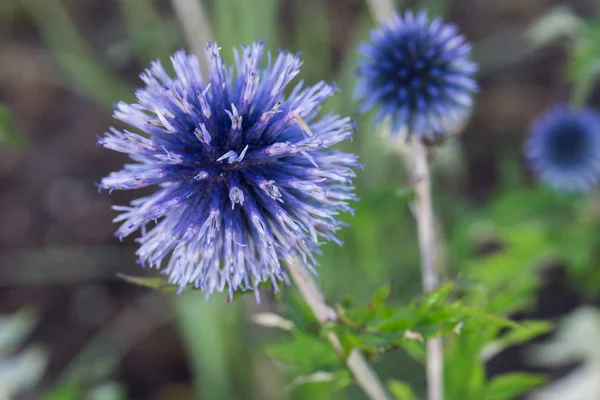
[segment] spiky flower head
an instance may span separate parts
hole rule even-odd
[[[549,110],[534,123],[525,147],[525,154],[534,172],[541,181],[554,188],[568,191],[581,192],[587,191],[599,182],[600,178],[600,114],[588,108],[578,109],[560,105]]]
[[[161,269],[171,282],[183,288],[190,284],[210,295],[216,291],[256,290],[259,283],[270,280],[277,290],[279,281],[288,281],[281,262],[299,256],[310,268],[316,264],[314,257],[321,239],[339,242],[334,235],[342,225],[335,216],[351,210],[347,202],[355,200],[351,183],[357,163],[356,156],[328,148],[352,135],[351,119],[331,114],[317,118],[321,103],[336,91],[335,87],[322,82],[306,87],[300,81],[286,97],[283,90],[299,72],[301,62],[298,56],[282,52],[273,61],[269,52],[267,67],[259,67],[264,51],[263,42],[242,48],[241,54],[234,48],[235,68],[225,66],[216,43],[207,44],[208,80],[201,75],[198,57],[179,51],[171,59],[176,76],[171,78],[157,60],[140,76],[146,86],[136,91],[136,104],[117,103],[114,116],[146,134],[113,129],[99,140],[99,144],[110,149],[129,154],[132,163],[102,179],[100,188],[126,190],[154,186],[158,189],[151,195],[134,200],[130,206],[114,206],[121,214],[114,220],[122,223],[115,234],[121,239],[140,229],[138,256],[142,264]]]
[[[477,70],[476,64],[470,60],[471,46],[453,25],[444,24],[439,18],[430,22],[425,11],[415,15],[410,11],[402,15],[394,14],[389,21],[378,28],[371,31],[371,40],[360,45],[359,52],[362,56],[358,70],[360,79],[355,91],[355,96],[363,100],[360,111],[364,112],[374,107],[379,107],[374,123],[378,124],[386,117],[391,117],[392,133],[404,132],[408,135],[415,135],[418,139],[432,140],[454,133],[470,117],[473,101],[473,94],[478,88],[473,76]]]

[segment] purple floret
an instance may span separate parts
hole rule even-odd
[[[302,63],[297,55],[282,52],[273,60],[269,53],[266,69],[259,67],[264,51],[264,43],[256,43],[235,52],[235,68],[225,66],[216,43],[208,43],[206,49],[209,66],[208,80],[201,75],[198,57],[180,51],[171,57],[176,76],[171,78],[157,60],[140,76],[147,86],[136,91],[136,104],[117,103],[114,116],[145,134],[113,129],[98,141],[104,147],[128,154],[134,162],[102,179],[100,188],[125,190],[156,186],[157,190],[152,195],[134,200],[129,206],[114,206],[121,213],[114,221],[122,223],[115,234],[121,239],[140,230],[138,256],[141,263],[161,270],[171,282],[183,289],[190,284],[205,292],[207,297],[215,291],[227,291],[231,297],[235,291],[256,290],[260,283],[270,280],[277,291],[279,282],[289,282],[281,262],[298,256],[311,268],[317,264],[314,258],[322,241],[338,241],[334,234],[344,225],[337,218],[338,214],[352,211],[349,202],[356,200],[352,183],[357,156],[328,148],[352,136],[352,121],[332,114],[318,118],[321,103],[335,92],[336,88],[323,82],[306,87],[300,81],[286,97],[284,90],[298,74]]]

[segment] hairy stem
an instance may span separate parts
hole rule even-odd
[[[171,0],[174,10],[184,29],[188,43],[194,52],[200,57],[201,65],[205,65],[204,58],[204,42],[210,40],[210,28],[204,11],[199,0]],[[326,302],[313,277],[298,260],[287,263],[288,269],[300,292],[320,323],[324,323],[337,319],[336,313]],[[352,373],[357,383],[372,400],[391,400],[384,385],[372,369],[360,350],[354,348],[350,353],[346,361],[347,366]],[[328,338],[337,353],[344,354],[341,343],[335,332],[329,332]]]
[[[337,315],[333,309],[327,304],[312,275],[306,269],[299,260],[296,259],[287,263],[288,270],[299,291],[313,312],[318,321],[322,324],[337,319]],[[371,400],[389,400],[390,398],[384,385],[375,373],[362,353],[359,349],[353,349],[347,359],[346,364],[353,375],[357,383]],[[328,339],[338,354],[343,354],[340,340],[334,332],[329,332]]]
[[[439,285],[439,278],[436,264],[437,248],[434,217],[431,196],[431,182],[429,165],[427,157],[427,148],[417,137],[413,137],[413,145],[415,192],[416,196],[415,215],[417,222],[422,270],[423,289],[426,293],[436,289]],[[427,370],[428,400],[443,400],[443,345],[441,337],[427,340],[427,359],[426,366]]]
[[[417,139],[413,138],[414,175],[416,180],[416,208],[415,212],[418,228],[418,232],[421,255],[423,290],[429,292],[435,289],[439,284],[438,272],[435,264],[435,260],[437,252],[433,209],[431,201],[431,185],[429,167],[426,147]],[[427,376],[427,400],[443,400],[443,344],[441,338],[427,339],[427,358],[426,362]],[[371,13],[380,23],[390,18],[395,9],[392,0],[366,0]]]

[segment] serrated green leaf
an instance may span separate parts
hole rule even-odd
[[[375,293],[372,298],[368,307],[375,308],[385,305],[384,304],[387,300],[388,299],[391,292],[391,286],[390,284],[386,284],[379,288]]]
[[[409,308],[399,308],[395,309],[391,308],[387,314],[385,319],[380,322],[370,324],[369,326],[375,330],[383,332],[402,332],[413,329],[419,318],[413,310]]]
[[[521,325],[504,317],[488,313],[484,308],[464,305],[459,301],[448,303],[435,304],[426,311],[422,308],[416,310],[412,308],[384,307],[366,313],[364,309],[359,313],[351,309],[346,312],[342,322],[346,326],[338,327],[336,331],[342,339],[346,348],[357,347],[371,353],[375,353],[394,348],[403,347],[406,342],[417,338],[424,339],[465,332],[480,332],[495,328],[526,329]]]
[[[352,383],[352,377],[348,370],[342,370],[335,372],[327,372],[319,371],[309,375],[301,375],[294,379],[291,384],[287,386],[286,390],[290,391],[300,386],[305,384],[330,382],[334,384],[333,386],[335,390],[340,390]]]
[[[493,357],[500,352],[509,347],[528,342],[540,335],[549,332],[552,327],[551,323],[548,321],[525,321],[516,328],[510,330],[500,338],[496,340],[491,340],[486,344],[481,353],[481,357],[485,361]]]
[[[388,387],[391,393],[396,400],[418,400],[418,398],[410,386],[406,383],[401,381],[396,380],[392,380],[388,382]]]
[[[288,298],[288,299],[285,303],[285,316],[300,330],[306,332],[318,332],[320,329],[320,324],[315,317],[313,312],[303,298],[296,293],[292,293]]]
[[[456,229],[447,236],[451,241],[449,253],[452,265],[461,270],[460,299],[467,305],[474,305],[486,314],[505,316],[534,306],[535,294],[540,285],[539,267],[549,254],[564,261],[570,278],[581,271],[593,269],[598,240],[596,214],[587,210],[581,199],[548,191],[541,187],[524,187],[522,168],[510,163],[509,175],[505,171],[508,166],[504,166],[502,183],[495,196],[484,210],[468,210],[455,225]],[[503,317],[491,319],[468,310],[459,310],[465,318],[461,334],[445,341],[445,398],[449,400],[463,400],[512,399],[514,393],[523,392],[521,381],[512,386],[515,378],[503,378],[495,382],[488,394],[489,384],[485,377],[485,361],[504,347],[526,342],[547,331],[551,325],[545,322],[525,321],[516,325]],[[581,274],[589,280],[591,273]],[[509,329],[501,328],[506,323]]]
[[[427,294],[424,300],[417,306],[416,305],[415,314],[416,316],[425,315],[433,309],[438,308],[448,299],[452,292],[455,288],[455,284],[451,282],[448,282],[435,290]]]
[[[543,334],[548,333],[552,329],[552,325],[550,321],[525,321],[520,323],[520,324],[517,328],[510,331],[500,339],[503,344],[510,346],[525,343]]]
[[[426,352],[424,343],[416,340],[403,340],[400,345],[403,350],[413,359],[420,362],[424,362],[426,358]]]
[[[545,383],[547,379],[545,375],[540,374],[522,373],[510,373],[496,377],[490,382],[486,391],[485,400],[510,400],[539,386]]]
[[[483,304],[488,312],[507,315],[523,308],[530,304],[533,298],[533,293],[539,283],[534,270],[540,259],[540,255],[550,252],[553,247],[543,226],[521,221],[509,227],[496,230],[503,249],[485,257],[472,258],[464,262],[465,270],[465,278],[472,284],[465,288],[467,293],[465,301],[471,303],[478,303]],[[506,215],[506,210],[495,209],[490,213]],[[497,206],[503,208],[504,204]],[[519,279],[513,278],[519,275]]]
[[[347,353],[353,348],[357,348],[364,351],[368,355],[379,353],[383,351],[387,351],[390,347],[395,347],[400,345],[404,339],[404,332],[388,333],[383,332],[379,333],[363,332],[358,332],[347,329],[336,330],[342,342]]]
[[[343,363],[338,357],[330,343],[326,339],[309,335],[301,331],[296,330],[291,338],[277,343],[268,344],[265,349],[266,353],[274,359],[294,369],[297,374],[310,374],[319,371],[331,372],[336,371],[344,367]]]
[[[475,323],[481,325],[496,327],[508,327],[516,329],[521,329],[524,327],[511,319],[487,312],[484,308],[468,307],[464,307],[460,310],[464,318],[469,318],[471,323]]]
[[[358,306],[340,310],[342,324],[361,330],[361,326],[369,326],[369,328],[376,330],[381,330],[381,327],[391,323],[397,323],[393,330],[400,330],[409,329],[412,325],[413,316],[414,312],[410,309],[405,307],[397,307],[385,304],[383,299],[387,297],[388,287],[381,287],[367,306]]]

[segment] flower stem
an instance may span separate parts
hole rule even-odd
[[[306,269],[298,259],[287,263],[288,270],[300,293],[310,307],[318,321],[323,324],[337,319],[337,314],[326,302],[312,275]],[[345,363],[353,375],[357,383],[371,400],[389,400],[390,398],[384,385],[369,364],[360,350],[355,348],[350,353]],[[328,335],[328,339],[338,354],[344,354],[340,340],[334,332],[330,331]]]
[[[434,219],[431,197],[431,185],[426,146],[413,136],[414,175],[416,180],[415,188],[416,196],[416,208],[415,212],[418,228],[418,232],[421,255],[423,289],[426,293],[435,289],[439,284],[438,272],[435,263],[436,253],[437,255]],[[443,344],[441,338],[427,339],[427,358],[426,362],[427,376],[427,400],[443,400]],[[393,14],[394,6],[392,0],[366,0],[372,14],[379,22],[383,22]]]
[[[434,217],[431,196],[431,179],[426,147],[417,137],[413,137],[414,176],[416,200],[415,215],[417,223],[421,258],[423,289],[426,293],[435,290],[439,285],[439,279],[436,265],[437,245],[436,241]],[[426,364],[427,372],[428,400],[443,400],[443,345],[441,337],[427,340],[427,360]]]

